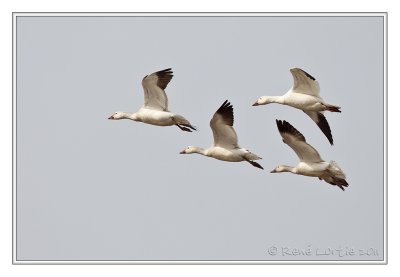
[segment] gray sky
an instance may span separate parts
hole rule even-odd
[[[368,17],[224,17],[135,17],[17,17],[17,260],[263,260],[317,259],[339,260],[381,260],[383,250],[383,19]],[[115,111],[135,111],[144,103],[140,81],[145,75],[171,66],[175,75],[167,89],[171,111],[183,115],[200,129],[195,133],[182,132],[176,127],[157,127],[129,121],[110,121],[106,118]],[[269,174],[270,170],[279,164],[297,165],[297,155],[281,140],[274,119],[286,119],[303,134],[325,160],[335,160],[347,174],[349,186],[345,192],[317,179],[289,174]],[[284,94],[292,85],[291,67],[301,67],[320,82],[322,97],[329,103],[342,106],[342,113],[325,113],[336,144],[332,147],[314,122],[301,111],[282,105],[250,106],[259,96]],[[209,119],[226,98],[233,104],[239,144],[264,158],[259,162],[266,170],[261,171],[246,163],[226,163],[197,155],[178,155],[186,145],[207,147],[213,142]],[[346,247],[356,249],[355,256],[316,255],[317,251]],[[312,248],[312,256],[282,255],[282,247],[305,249]],[[361,255],[361,250],[376,249],[376,255]],[[267,251],[274,246],[279,250],[276,256]]]

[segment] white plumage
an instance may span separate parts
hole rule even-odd
[[[164,91],[173,76],[170,68],[149,74],[142,79],[142,84],[144,92],[144,105],[136,113],[116,112],[108,118],[113,120],[124,119],[128,119],[141,122],[148,124],[160,126],[169,126],[176,125],[183,131],[191,132],[191,130],[196,130],[196,128],[190,124],[190,122],[181,115],[171,113],[168,109],[168,97]]]
[[[210,126],[213,132],[214,142],[212,146],[207,149],[193,146],[189,146],[180,152],[180,154],[189,154],[196,153],[223,161],[236,162],[246,161],[258,168],[263,169],[262,166],[254,161],[255,160],[262,159],[245,148],[241,148],[238,144],[238,138],[233,126],[234,118],[232,105],[226,100],[216,112],[210,122]]]
[[[339,107],[326,103],[320,96],[320,87],[318,81],[312,76],[300,68],[289,69],[294,79],[292,88],[287,93],[282,96],[261,96],[252,106],[264,105],[272,103],[277,103],[290,106],[304,111],[319,127],[328,139],[331,145],[333,145],[333,139],[330,127],[323,113],[324,111],[341,112]]]
[[[328,162],[322,160],[317,150],[307,143],[303,135],[289,123],[285,121],[276,120],[277,126],[280,133],[285,144],[292,148],[299,158],[300,161],[296,167],[293,167],[285,165],[281,165],[272,170],[271,173],[290,172],[296,174],[314,177],[316,177],[338,187],[343,190],[348,186],[345,175],[335,161]]]

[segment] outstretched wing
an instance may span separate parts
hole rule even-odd
[[[142,81],[142,84],[144,92],[144,105],[145,107],[157,110],[166,111],[168,110],[168,99],[166,93],[164,91],[173,76],[172,73],[171,68],[167,68],[169,69],[162,70],[151,74],[144,77]]]
[[[210,126],[213,132],[214,142],[214,146],[218,146],[230,149],[238,148],[238,140],[237,135],[233,127],[234,119],[233,110],[233,106],[226,100],[216,112],[210,122]]]
[[[320,129],[325,135],[329,141],[332,146],[333,144],[333,138],[331,132],[330,126],[322,112],[310,111],[304,111],[318,126]]]
[[[320,97],[319,92],[320,94],[320,89],[318,81],[312,76],[303,70],[299,68],[294,68],[289,70],[293,74],[294,83],[292,88],[292,92],[297,93],[305,94],[317,97]]]
[[[276,120],[277,126],[280,133],[283,139],[283,142],[292,148],[295,152],[301,161],[308,162],[319,162],[323,161],[320,156],[316,149],[307,143],[304,136],[287,121]]]

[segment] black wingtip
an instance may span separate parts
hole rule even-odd
[[[233,126],[234,121],[233,108],[232,104],[227,100],[225,100],[222,105],[218,108],[217,113],[221,115],[227,119],[227,124],[230,124],[228,125]]]
[[[280,120],[276,119],[276,121],[277,127],[279,131],[282,131],[282,126],[283,128],[282,124],[283,126],[282,121],[283,120]]]
[[[306,141],[305,138],[301,132],[300,132],[288,122],[284,120],[283,121],[281,120],[276,119],[277,126],[280,133],[286,133],[291,134],[295,136],[299,139],[305,142]]]
[[[318,120],[316,123],[317,125],[324,134],[328,140],[332,147],[334,145],[332,133],[328,122],[324,115],[322,113],[318,112]]]
[[[254,166],[262,170],[264,170],[264,168],[259,164],[255,162],[254,161]]]
[[[264,169],[259,163],[252,161],[249,160],[248,162],[253,166],[262,170],[264,170]]]
[[[288,130],[293,129],[297,131],[290,123],[284,120],[280,120],[276,119],[276,123],[279,131],[290,131]]]
[[[231,103],[227,100],[225,100],[222,105],[218,108],[217,112],[229,111],[233,111],[233,107]]]
[[[173,75],[173,72],[171,68],[169,68],[167,69],[161,70],[156,72],[157,76],[170,76],[172,79]]]
[[[225,107],[227,107],[232,106],[230,102],[227,100],[225,100],[221,106],[220,108]]]
[[[166,68],[168,69],[161,70],[154,73],[154,74],[158,77],[157,86],[164,90],[167,86],[173,77],[174,76],[172,71],[171,68]]]
[[[306,76],[314,81],[316,80],[314,77],[302,69],[299,68],[299,70],[301,70]]]
[[[277,119],[276,121],[279,132],[288,132],[293,128],[294,128],[290,123],[284,120],[279,120]]]

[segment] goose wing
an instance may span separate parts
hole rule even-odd
[[[322,112],[310,111],[304,111],[318,126],[320,129],[325,135],[329,141],[332,146],[333,144],[333,138],[332,136],[330,127],[328,122]]]
[[[320,97],[319,92],[320,94],[320,89],[318,81],[312,76],[303,70],[299,68],[294,68],[289,70],[293,74],[294,83],[292,88],[292,92],[296,93],[305,94],[317,97]]]
[[[283,142],[293,149],[301,161],[308,162],[321,162],[323,161],[320,156],[316,149],[307,143],[304,136],[287,121],[276,120],[277,126],[283,140]]]
[[[238,148],[238,140],[237,135],[233,127],[234,119],[233,110],[233,106],[226,100],[221,106],[215,113],[212,118],[210,122],[210,126],[212,130],[214,139],[214,146],[218,146],[229,149]]]
[[[164,90],[173,77],[172,72],[170,68],[164,70],[158,71],[144,77],[142,81],[142,84],[144,92],[144,106],[152,109],[164,111],[168,111],[168,99],[166,94]]]

